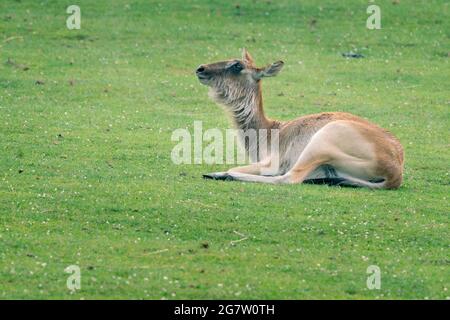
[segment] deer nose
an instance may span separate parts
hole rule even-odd
[[[198,67],[196,71],[197,74],[202,73],[205,71],[204,65],[203,67],[202,65]]]

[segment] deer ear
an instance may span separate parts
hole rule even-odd
[[[245,63],[249,65],[253,65],[254,62],[253,58],[248,51],[244,48],[243,47],[242,54],[242,59]]]
[[[258,80],[264,77],[271,77],[275,76],[280,72],[284,65],[284,62],[282,61],[277,61],[259,70],[255,73],[255,78]]]

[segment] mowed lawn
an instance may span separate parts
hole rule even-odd
[[[252,1],[140,1],[60,1],[2,0],[0,10],[0,298],[77,299],[115,298],[146,299],[252,299],[303,299],[307,298],[372,299],[447,299],[450,295],[449,218],[450,102],[449,89],[450,18],[448,1],[375,1],[381,8],[382,30],[367,30],[366,25],[368,1]],[[239,57],[242,46],[248,48],[260,66],[282,58],[286,64],[279,77],[263,80],[266,114],[285,121],[301,115],[326,111],[346,111],[365,117],[392,131],[402,141],[406,156],[404,184],[398,191],[383,191],[308,185],[270,185],[202,180],[202,173],[225,170],[231,165],[176,165],[171,162],[172,132],[179,127],[192,130],[194,121],[203,121],[203,128],[231,128],[224,111],[207,98],[207,89],[196,80],[194,71],[198,64]],[[71,293],[66,286],[67,274],[63,270],[71,264],[81,267],[81,290]],[[73,3],[81,7],[81,30],[66,29],[66,7]],[[366,284],[370,264],[381,268],[381,290],[369,290]],[[363,58],[343,58],[346,52],[362,53]]]

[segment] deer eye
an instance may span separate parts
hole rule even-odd
[[[237,62],[233,64],[228,68],[234,73],[238,73],[243,70],[243,67],[241,63],[239,62]]]

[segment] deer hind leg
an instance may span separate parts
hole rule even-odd
[[[313,138],[305,148],[295,164],[287,173],[280,177],[278,183],[301,183],[307,179],[309,175],[315,171],[319,167],[328,163],[330,159],[330,155],[327,150],[328,148],[320,141],[316,141]]]
[[[329,165],[336,171],[339,185],[360,187],[379,188],[384,188],[384,178],[377,175],[377,160],[373,145],[367,138],[360,134],[360,124],[349,121],[336,121],[325,126],[315,134],[301,155],[298,161],[288,173],[287,181],[291,183],[301,183],[307,178],[308,170],[316,165],[320,165],[324,164]]]

